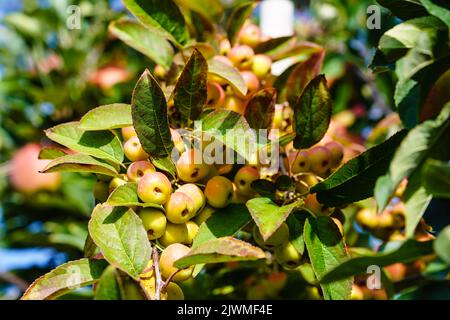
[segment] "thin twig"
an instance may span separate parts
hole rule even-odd
[[[29,283],[12,273],[8,272],[3,272],[5,273],[0,273],[0,279],[6,282],[14,285],[24,291],[29,287]]]
[[[153,267],[155,275],[155,284],[156,288],[155,295],[155,300],[160,300],[161,296],[161,291],[162,281],[159,266],[159,257],[157,248],[154,247],[152,253]]]
[[[181,269],[177,269],[179,270],[174,271],[169,277],[163,284],[161,290],[163,292],[172,280],[173,278]]]

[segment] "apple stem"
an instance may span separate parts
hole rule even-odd
[[[163,292],[172,280],[175,275],[181,270],[179,269],[175,271],[169,276],[169,277],[163,284],[161,289],[162,289]]]

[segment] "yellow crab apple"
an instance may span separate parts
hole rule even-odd
[[[129,127],[125,127],[121,128],[121,130],[122,138],[124,142],[137,135],[137,134],[133,126],[127,126]]]
[[[169,198],[172,192],[172,186],[170,181],[163,173],[157,172],[148,173],[143,176],[138,183],[137,192],[138,195],[141,200],[146,203],[164,204]]]
[[[199,227],[196,223],[192,221],[188,221],[186,224],[188,231],[188,239],[186,243],[186,244],[191,245],[193,241],[193,240],[197,234],[199,229]]]
[[[200,226],[200,225],[208,220],[213,214],[216,210],[210,206],[206,205],[197,215],[195,218],[195,222]]]
[[[179,132],[177,130],[170,128],[171,137],[175,147],[179,153],[183,153],[185,149],[185,147],[183,139]]]
[[[167,295],[167,300],[184,300],[184,294],[181,288],[176,283],[172,282],[170,282],[167,286],[165,290]]]
[[[175,224],[168,222],[167,221],[166,228],[166,229],[164,233],[158,240],[161,245],[165,247],[167,247],[172,244],[179,243],[187,243],[188,241],[188,230],[186,224]]]
[[[238,170],[234,178],[234,183],[236,187],[238,193],[244,196],[251,196],[255,193],[251,187],[251,183],[256,180],[260,178],[260,176],[259,171],[252,166],[247,165]]]
[[[260,85],[259,79],[257,77],[253,72],[249,71],[242,71],[241,74],[242,78],[243,78],[247,88],[248,88],[248,92],[247,95],[249,94],[253,94],[254,93],[259,89]],[[238,95],[240,94],[236,92],[237,96]]]
[[[190,197],[193,201],[194,205],[194,212],[192,216],[189,217],[192,218],[205,206],[206,200],[203,192],[197,185],[190,183],[182,185],[174,192],[181,192],[185,194]]]
[[[257,54],[253,57],[252,62],[252,67],[251,71],[259,78],[263,78],[267,76],[270,72],[271,70],[272,60],[267,55],[261,54]]]
[[[225,93],[223,89],[219,83],[213,82],[209,82],[207,86],[207,96],[206,107],[215,108],[219,108],[223,107],[225,100]]]
[[[179,269],[173,266],[174,262],[180,259],[190,252],[190,248],[182,244],[178,243],[174,243],[165,248],[161,254],[160,258],[159,263],[161,274],[167,280],[173,273],[178,272],[173,276],[172,280],[176,282],[181,282],[186,280],[192,276],[193,266],[183,269]]]
[[[166,212],[167,219],[174,224],[178,224],[185,223],[195,214],[194,207],[194,201],[190,197],[185,194],[181,192],[175,192],[169,197],[168,201],[164,205]]]
[[[124,151],[125,155],[128,159],[132,161],[145,160],[149,158],[149,156],[143,149],[138,137],[137,136],[133,136],[125,142],[124,147]]]
[[[108,188],[110,193],[116,189],[118,187],[123,185],[127,183],[126,179],[127,179],[125,175],[122,176],[113,178],[109,183],[109,188]]]
[[[320,174],[318,175],[325,174],[331,167],[331,153],[326,147],[320,146],[316,146],[309,150],[308,151],[308,156],[310,163],[310,167],[315,173]]]
[[[216,176],[211,179],[208,182],[205,189],[205,196],[207,201],[209,205],[215,208],[223,208],[227,206],[230,202],[233,195],[233,185],[231,181],[225,177],[221,176]]]
[[[223,105],[225,109],[236,112],[242,114],[244,114],[246,105],[245,101],[241,99],[234,95],[228,95],[225,99],[224,104],[225,105]]]
[[[254,24],[250,23],[248,23],[243,26],[239,32],[238,37],[238,39],[239,43],[253,47],[254,47],[261,42],[261,32],[259,27]]]
[[[304,206],[316,216],[330,215],[332,213],[333,209],[326,206],[318,202],[315,192],[314,194],[310,194],[305,198],[304,202]]]
[[[254,55],[254,51],[253,50],[250,46],[246,45],[237,45],[232,48],[228,54],[228,57],[231,61],[235,67],[241,70],[248,69],[251,67],[251,62]]]
[[[325,144],[325,148],[329,150],[331,155],[330,160],[330,164],[331,168],[335,168],[339,166],[343,158],[344,152],[343,146],[339,142],[333,141],[332,141]]]
[[[144,208],[139,211],[139,216],[143,223],[144,227],[147,232],[148,238],[150,240],[154,240],[159,238],[165,233],[167,221],[166,217],[162,211],[155,208]]]
[[[275,258],[280,265],[287,269],[293,269],[297,267],[301,264],[301,260],[302,256],[301,255],[290,241],[285,241],[282,245],[275,248]]]
[[[180,157],[177,162],[177,169],[178,177],[182,180],[186,182],[197,182],[201,180],[206,177],[209,173],[210,169],[210,165],[203,162],[202,155],[201,151],[196,149],[189,149],[184,152]]]
[[[147,160],[139,160],[141,161],[136,161],[130,164],[128,168],[127,169],[127,174],[128,180],[134,182],[138,182],[145,174],[150,173],[156,172],[156,170],[152,163],[151,163]]]
[[[291,152],[288,157],[290,165],[291,173],[295,174],[304,172],[308,172],[310,168],[310,164],[308,152],[306,151],[299,151],[295,152]]]

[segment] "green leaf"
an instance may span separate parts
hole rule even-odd
[[[427,12],[421,4],[421,0],[377,0],[378,3],[392,11],[393,14],[403,20],[406,20],[418,17],[427,15]]]
[[[309,214],[294,213],[290,214],[286,220],[286,222],[289,228],[289,240],[298,252],[303,255],[305,250],[304,233],[303,235],[304,229],[304,225],[307,218]]]
[[[109,32],[124,42],[129,46],[145,55],[156,63],[168,69],[171,65],[174,52],[173,48],[167,40],[159,34],[151,32],[141,24],[135,21],[126,19],[123,19],[111,22],[109,26]]]
[[[49,300],[54,299],[78,288],[95,283],[100,277],[103,271],[108,265],[106,261],[102,260],[90,260],[86,258],[74,261],[63,264],[46,274],[40,277],[31,284],[22,297],[21,300]]]
[[[201,224],[198,232],[195,238],[194,238],[192,247],[194,248],[208,241],[222,237],[234,235],[243,227],[250,222],[251,216],[248,210],[244,204],[231,204],[226,207],[217,211],[205,222]]]
[[[111,193],[106,202],[107,205],[118,207],[152,207],[160,209],[164,211],[162,207],[158,205],[150,203],[144,203],[140,202],[137,193],[137,183],[133,182],[129,182],[125,184],[120,186],[119,186]]]
[[[104,271],[100,278],[100,279],[96,285],[94,292],[94,300],[121,300],[120,288],[116,278],[117,277],[116,273],[116,269],[110,265]]]
[[[293,37],[291,36],[283,36],[285,37],[272,38],[266,41],[259,43],[254,49],[255,54],[265,54],[269,55],[278,48],[287,43],[288,41],[293,39]]]
[[[85,258],[92,258],[96,255],[97,251],[97,247],[95,243],[93,241],[91,237],[88,232],[85,242],[83,250],[83,254]]]
[[[122,144],[118,137],[111,132],[107,131],[86,131],[80,128],[80,122],[69,122],[67,123],[61,124],[49,129],[45,130],[45,132],[48,138],[66,147],[78,152],[83,153],[118,164],[122,162],[124,158],[124,153]]]
[[[276,188],[276,184],[271,181],[264,179],[256,179],[258,180],[254,180],[251,184],[251,188],[260,195],[260,196],[269,198],[273,200],[274,198],[275,200]]]
[[[172,177],[176,177],[177,171],[176,167],[171,157],[170,156],[168,157],[158,157],[160,158],[155,157],[151,157],[150,159],[153,165],[157,168],[161,170],[169,173]]]
[[[441,259],[445,261],[449,266],[450,264],[450,226],[448,226],[442,230],[434,242],[433,246],[435,251]]]
[[[427,192],[432,195],[438,197],[446,198],[450,198],[450,163],[431,159],[428,159],[422,168],[422,179],[423,185]]]
[[[325,49],[320,49],[319,51],[313,54],[306,60],[300,63],[293,69],[288,78],[286,84],[287,95],[287,99],[292,106],[298,104],[299,98],[304,90],[308,85],[308,83],[317,77],[320,73],[325,55]],[[324,82],[325,86],[326,88],[326,82]]]
[[[206,60],[198,50],[195,48],[192,54],[185,66],[178,79],[173,93],[174,105],[181,115],[181,120],[185,125],[190,123],[190,121],[195,120],[200,116],[207,99],[207,78],[208,66]]]
[[[239,71],[235,68],[215,59],[209,59],[208,62],[208,70],[209,74],[215,75],[221,77],[231,85],[234,90],[243,96],[247,94],[248,89],[242,76]]]
[[[326,133],[330,122],[332,110],[332,100],[326,84],[326,80],[324,75],[320,75],[310,81],[299,98],[293,106],[295,119],[294,124],[296,134],[296,138],[294,140],[294,147],[298,149],[308,148],[320,141]]]
[[[247,201],[246,205],[262,236],[265,242],[276,231],[287,218],[291,213],[294,210],[302,205],[302,201],[295,202],[288,205],[282,206],[280,207],[273,202],[270,198],[254,198],[248,201]]]
[[[164,94],[159,85],[147,69],[146,69],[136,84],[132,97],[132,113],[133,125],[144,150],[152,157],[161,158],[166,157],[171,154],[174,145],[172,141],[168,121],[167,110],[167,106]]]
[[[103,205],[97,205],[94,209],[88,225],[89,232],[93,240],[101,250],[105,258],[109,263],[125,272],[137,280],[139,275],[145,268],[151,256],[151,246],[141,220],[132,209],[121,207],[115,207],[105,204]]]
[[[38,156],[39,159],[44,159],[51,160],[55,159],[59,157],[65,156],[67,154],[62,150],[57,148],[47,147],[42,149],[41,149]]]
[[[125,104],[115,103],[117,104],[104,105],[93,109],[88,112],[81,118],[80,123],[80,128],[87,131],[93,131],[108,130],[120,128],[130,126],[132,125],[131,108],[130,104]]]
[[[256,5],[256,3],[252,1],[247,1],[249,2],[245,2],[239,6],[233,11],[228,19],[226,27],[227,34],[232,46],[236,43],[240,29],[244,24],[247,19],[251,14],[253,10]]]
[[[376,146],[369,149],[365,152],[347,162],[338,170],[331,175],[325,180],[311,188],[311,192],[317,192],[317,198],[319,202],[331,207],[339,206],[365,199],[373,195],[374,188],[377,178],[383,175],[388,169],[392,158],[397,148],[407,133],[406,130],[402,130],[384,142]]]
[[[185,268],[192,265],[211,263],[217,263],[233,261],[246,261],[263,259],[266,257],[264,251],[246,242],[230,237],[223,237],[205,242],[194,248],[186,255],[173,263],[178,268]]]
[[[367,267],[374,265],[381,267],[388,266],[395,263],[408,263],[416,260],[422,257],[433,253],[433,241],[420,242],[413,240],[407,240],[399,247],[388,252],[387,252],[365,256],[361,256],[350,259],[342,263],[322,277],[321,282],[324,283],[330,283],[355,275],[365,274],[367,271]]]
[[[196,12],[207,18],[212,22],[219,21],[221,16],[223,13],[224,9],[222,5],[220,0],[174,0],[179,6],[184,7],[191,10]]]
[[[151,32],[164,37],[174,42],[174,43],[184,45],[190,39],[184,18],[180,10],[172,0],[158,1],[160,0],[122,0],[127,9]]]
[[[320,281],[326,273],[340,264],[348,257],[342,237],[338,228],[331,218],[327,216],[320,216],[316,219],[310,216],[306,221],[304,227],[304,239],[313,270],[319,280]],[[345,279],[331,283],[320,283],[325,300],[346,300],[350,298],[352,283],[352,278],[345,277]]]
[[[428,46],[431,40],[433,43],[441,31],[442,32],[448,32],[444,23],[438,19],[432,16],[427,16],[409,20],[397,25],[383,34],[379,42],[379,48],[390,63],[405,55],[409,49],[420,47],[426,45]],[[431,54],[429,48],[423,47],[424,53]],[[425,39],[429,39],[430,41],[425,41]]]
[[[55,159],[48,164],[41,172],[49,173],[50,172],[86,172],[102,174],[114,177],[118,175],[117,169],[111,165],[107,162],[100,159],[95,158],[85,154],[69,154]]]
[[[224,109],[217,109],[202,116],[201,127],[195,126],[194,135],[200,136],[201,132],[205,136],[214,138],[218,141],[242,156],[247,160],[251,160],[253,155],[257,150],[257,138],[255,131],[251,129],[243,116],[236,112]]]
[[[420,0],[420,1],[429,13],[437,17],[441,20],[446,23],[449,28],[450,28],[450,8],[449,4],[444,1],[446,0]]]
[[[259,91],[252,96],[247,104],[245,112],[245,117],[251,128],[256,130],[261,129],[269,129],[272,122],[275,106],[277,94],[276,89],[272,88],[266,88]]]
[[[432,120],[428,120],[411,130],[397,149],[389,167],[389,172],[390,184],[380,184],[376,186],[376,194],[381,196],[376,198],[380,210],[384,209],[390,197],[403,179],[407,178],[412,175],[415,171],[419,169],[426,159],[430,156],[432,152],[438,152],[440,157],[444,157],[448,156],[448,148],[446,148],[450,143],[450,121],[448,121],[450,114],[450,104],[447,104],[436,119]],[[385,187],[388,190],[378,190]]]

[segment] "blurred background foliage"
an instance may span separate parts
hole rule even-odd
[[[25,191],[11,183],[11,169],[14,155],[20,148],[31,143],[47,146],[50,142],[44,138],[43,130],[59,123],[76,120],[89,109],[104,104],[130,101],[133,86],[143,68],[153,68],[154,63],[107,33],[109,22],[127,14],[119,0],[23,0],[0,2],[0,235],[0,298],[16,300],[31,281],[62,262],[82,257],[88,218],[94,204],[92,189],[95,180],[87,175],[64,173],[53,186],[35,192]],[[368,30],[366,26],[366,12],[369,5],[375,4],[375,0],[326,0],[304,1],[296,0],[295,30],[300,39],[321,44],[327,49],[324,71],[330,84],[333,97],[335,118],[345,125],[355,140],[368,146],[379,142],[400,126],[400,121],[392,109],[394,104],[392,98],[396,80],[393,73],[373,74],[368,67],[375,52],[375,47],[381,35],[399,21],[387,11],[382,10],[382,30]],[[225,268],[210,266],[217,269],[213,278],[210,273],[203,273],[185,286],[185,296],[193,298],[257,298],[261,287],[255,286],[248,292],[249,282],[256,278],[254,263],[242,263],[237,269],[232,263]],[[272,279],[271,285],[287,281],[282,294],[283,299],[317,298],[310,269],[304,269],[300,278],[290,273],[287,279]],[[81,7],[81,29],[71,31],[66,24],[71,4]],[[68,298],[90,297],[92,291],[88,288],[63,297]],[[362,241],[375,245],[366,235]],[[224,6],[230,6],[233,1],[223,1]],[[258,21],[258,7],[253,14]],[[232,288],[229,283],[241,283]],[[374,129],[381,119],[386,119]],[[298,290],[300,281],[302,286],[303,290]]]

